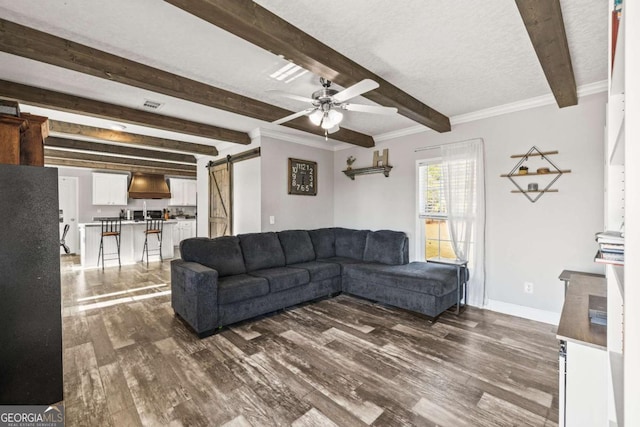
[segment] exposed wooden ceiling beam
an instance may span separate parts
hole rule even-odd
[[[8,21],[0,19],[0,50],[9,53],[120,83],[144,89],[249,117],[272,122],[293,113],[288,110],[155,68],[27,27]],[[333,139],[366,147],[374,146],[373,137],[347,129],[342,129],[330,136]],[[289,127],[319,135],[324,135],[324,130],[310,123],[308,119],[302,117],[283,124]]]
[[[139,172],[175,176],[194,177],[197,175],[195,171],[190,171],[173,169],[155,168],[118,164],[69,159],[50,157],[45,157],[45,165],[56,166],[74,167],[101,170],[125,171],[130,172]]]
[[[50,131],[72,135],[81,136],[142,147],[152,147],[210,156],[216,156],[219,154],[216,147],[156,137],[89,126],[53,120],[49,120]]]
[[[100,143],[49,136],[45,141],[45,147],[63,148],[67,149],[102,153],[109,154],[123,155],[164,161],[188,163],[195,164],[197,159],[192,155],[153,150],[149,150],[129,147],[120,145],[104,144]]]
[[[0,97],[11,99],[37,106],[53,108],[64,111],[96,117],[117,120],[123,122],[197,136],[242,144],[250,144],[251,140],[247,133],[195,122],[168,116],[161,115],[81,97],[16,83],[0,79]]]
[[[286,58],[316,74],[326,78],[344,87],[348,87],[366,78],[373,79],[381,85],[378,89],[365,93],[363,96],[384,106],[397,107],[400,114],[439,132],[446,132],[451,130],[449,118],[394,86],[390,83],[294,26],[250,0],[164,0],[169,3],[277,55],[282,55]]]
[[[45,157],[87,161],[136,166],[161,169],[180,170],[192,172],[196,172],[196,165],[189,165],[148,160],[127,158],[123,157],[109,156],[55,149],[49,148],[45,148]]]
[[[576,85],[568,43],[559,0],[515,0],[517,6],[549,85],[560,108],[578,104]]]

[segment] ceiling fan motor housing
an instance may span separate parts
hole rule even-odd
[[[327,87],[323,87],[323,89],[317,91],[312,94],[312,98],[314,99],[314,105],[318,106],[327,103],[333,103],[333,96],[339,92],[339,91]]]

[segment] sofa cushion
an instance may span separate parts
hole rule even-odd
[[[405,233],[401,232],[386,230],[379,230],[381,231],[369,232],[367,235],[365,247],[363,256],[363,260],[369,262],[376,262],[384,264],[395,265],[405,264],[409,261],[404,259],[404,249],[407,239]]]
[[[335,228],[335,237],[336,257],[344,257],[362,260],[367,236],[369,232],[368,230],[355,230],[340,228]]]
[[[341,275],[341,268],[339,264],[335,263],[324,262],[316,261],[311,261],[311,262],[295,264],[295,268],[304,269],[308,271],[312,282],[320,281],[336,277]]]
[[[285,290],[309,283],[310,279],[308,271],[304,269],[293,268],[289,267],[280,267],[274,268],[252,271],[250,275],[266,279],[269,283],[270,292],[277,292]]]
[[[282,231],[277,233],[279,239],[285,256],[286,264],[288,265],[306,262],[314,260],[316,257],[313,245],[310,237],[307,231],[301,230],[291,230],[287,231]]]
[[[409,264],[399,265],[370,264],[364,263],[344,265],[343,272],[344,276],[355,280],[383,285],[431,295],[438,297],[448,294],[457,288],[457,266],[420,262],[414,262]]]
[[[361,264],[363,261],[352,258],[340,257],[329,257],[331,258],[326,258],[317,260],[318,262],[325,263],[335,264],[340,266],[341,275],[342,273],[345,265],[354,264]]]
[[[276,233],[272,232],[266,232],[264,233],[259,233],[243,234],[238,236],[244,259],[247,272],[263,269],[285,266],[285,256]]]
[[[334,229],[328,228],[324,228],[322,229],[312,230],[308,232],[313,244],[314,250],[316,255],[316,259],[327,258],[336,256],[335,241],[335,236]]]
[[[218,279],[218,304],[228,304],[262,296],[269,294],[269,284],[266,279],[245,274],[239,274]]]
[[[181,256],[184,261],[191,262],[195,262],[216,270],[220,278],[222,277],[246,273],[245,265],[241,248],[237,237],[233,236],[224,236],[212,239],[206,238],[191,238],[183,240],[180,245]]]

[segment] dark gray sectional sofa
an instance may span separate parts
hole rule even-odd
[[[310,231],[296,230],[247,234],[214,238],[193,238],[184,240],[180,246],[182,258],[171,262],[172,308],[201,338],[213,334],[219,327],[304,302],[337,294],[343,292],[436,317],[458,301],[457,272],[455,267],[440,264],[408,262],[408,238],[404,233],[386,230],[378,231],[327,228]]]

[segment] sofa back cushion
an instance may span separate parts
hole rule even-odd
[[[183,240],[180,245],[181,256],[184,261],[199,263],[207,267],[217,270],[219,277],[222,277],[246,273],[246,270],[242,252],[238,238],[234,236],[224,236],[212,239],[206,238],[191,238]]]
[[[281,267],[285,266],[285,256],[278,237],[275,232],[266,232],[262,233],[257,233],[243,234],[238,236],[244,259],[247,272],[269,268]]]
[[[369,232],[367,235],[363,258],[364,261],[393,265],[408,264],[408,256],[404,255],[408,252],[408,239],[405,233],[401,232],[386,230],[381,230],[374,232]]]
[[[337,228],[334,230],[335,236],[335,240],[336,256],[341,257],[354,258],[352,259],[362,260],[368,232],[368,230],[354,230],[341,228]]]
[[[330,228],[324,228],[322,229],[312,230],[308,232],[312,242],[316,256],[316,259],[321,259],[335,257],[336,255],[335,236],[334,229]]]
[[[301,230],[289,230],[287,231],[282,231],[277,233],[279,239],[285,256],[286,264],[288,265],[307,262],[315,260],[316,256],[311,239],[307,231]]]

